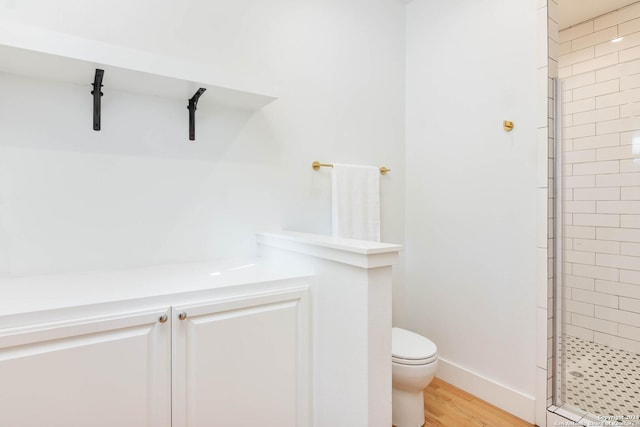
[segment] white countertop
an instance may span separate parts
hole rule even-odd
[[[402,246],[395,244],[373,241],[352,239],[316,234],[292,231],[279,231],[275,232],[266,232],[258,233],[258,236],[264,238],[275,238],[310,245],[343,251],[361,254],[375,254],[397,252],[401,250]]]
[[[0,316],[69,307],[186,293],[248,284],[278,281],[309,276],[305,272],[299,271],[276,269],[264,264],[259,258],[227,259],[196,263],[171,264],[109,271],[98,271],[63,274],[0,278]]]
[[[312,258],[329,260],[363,268],[376,268],[396,264],[398,257],[398,253],[402,249],[402,245],[380,242],[343,238],[324,235],[291,231],[279,231],[275,232],[264,232],[256,234],[256,240],[259,245],[265,248],[275,248],[292,253],[303,254]]]

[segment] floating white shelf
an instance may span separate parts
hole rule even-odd
[[[276,99],[273,89],[264,87],[257,83],[232,81],[217,76],[210,66],[164,56],[34,27],[0,21],[0,72],[36,78],[66,82],[86,86],[90,91],[96,67],[105,70],[103,92],[107,93],[111,89],[181,100],[186,103],[200,86],[207,89],[198,106],[212,104],[255,111]]]

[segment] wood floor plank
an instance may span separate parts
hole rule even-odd
[[[436,377],[424,392],[426,422],[425,427],[534,427],[534,425],[527,422],[437,378]]]

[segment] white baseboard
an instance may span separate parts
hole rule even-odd
[[[488,402],[530,423],[535,423],[535,398],[524,394],[466,369],[439,357],[437,372],[436,376],[444,381],[468,392],[479,398]]]

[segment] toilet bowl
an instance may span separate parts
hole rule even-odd
[[[392,424],[397,427],[419,427],[425,424],[424,407],[424,390],[432,380],[435,375],[437,364],[437,348],[435,344],[423,336],[403,329],[393,327],[392,332]]]

